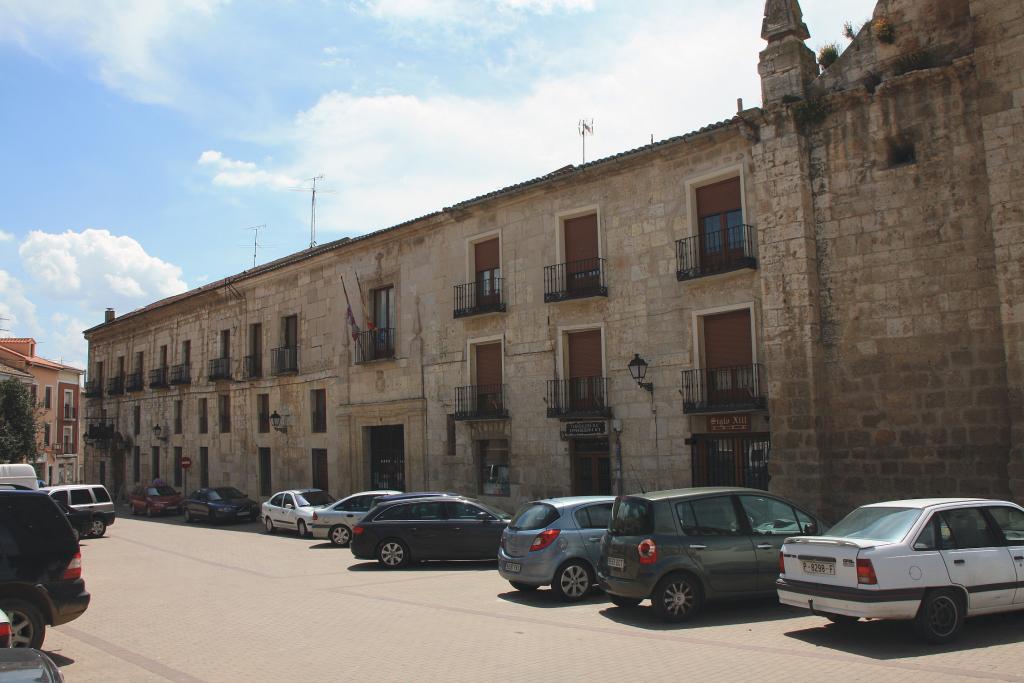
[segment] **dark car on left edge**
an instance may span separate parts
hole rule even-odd
[[[259,516],[259,505],[237,489],[233,487],[215,487],[196,490],[184,500],[184,518],[186,522],[191,522],[204,519],[213,523],[236,521],[256,521]]]
[[[414,498],[400,498],[387,502],[379,502],[353,529],[351,547],[354,557],[361,559],[376,559],[383,567],[391,569],[405,566],[414,561],[437,560],[495,560],[502,533],[512,518],[509,514],[471,498],[449,495]]]

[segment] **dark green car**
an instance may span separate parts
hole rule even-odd
[[[603,537],[597,579],[613,603],[622,607],[638,605],[643,599],[650,598],[655,612],[668,621],[684,621],[693,617],[707,600],[774,595],[781,547],[786,537],[820,534],[827,525],[791,502],[760,490],[741,488],[688,488],[617,497],[609,529]]]

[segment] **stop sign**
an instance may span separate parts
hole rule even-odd
[[[181,465],[182,469],[189,469],[192,463],[190,456],[183,456],[181,459]]]

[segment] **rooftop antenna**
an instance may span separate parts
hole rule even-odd
[[[9,318],[8,318],[4,316],[0,316],[0,324],[5,323],[9,321]],[[10,332],[7,328],[0,326],[0,332]]]
[[[582,163],[586,164],[585,147],[585,141],[588,134],[592,136],[594,133],[594,122],[592,118],[589,122],[585,119],[580,119],[578,123],[578,130],[582,140]]]
[[[259,229],[266,229],[266,224],[261,224],[259,225],[253,226],[246,229],[254,231],[253,250],[253,268],[257,267],[256,266],[257,254],[257,247],[263,245],[259,245],[258,240]]]
[[[310,241],[309,248],[313,248],[317,245],[316,238],[316,199],[318,192],[323,193],[332,194],[333,191],[317,189],[317,181],[322,181],[324,178],[323,173],[310,179],[311,187],[305,188],[289,188],[294,191],[311,192],[311,209],[310,232]]]

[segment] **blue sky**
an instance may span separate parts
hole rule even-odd
[[[259,263],[308,246],[309,196],[294,189],[320,173],[330,193],[319,197],[318,242],[369,232],[580,160],[579,117],[594,118],[596,135],[588,140],[588,160],[683,133],[733,115],[737,96],[749,107],[761,103],[756,68],[763,0],[652,0],[640,2],[589,0],[324,0],[265,2],[214,0],[0,0],[0,245],[0,326],[14,336],[36,336],[41,354],[84,366],[86,347],[80,331],[101,321],[104,306],[124,311],[247,268],[252,262],[250,226],[261,224]],[[842,23],[869,18],[873,0],[802,0],[812,48],[841,39]]]

